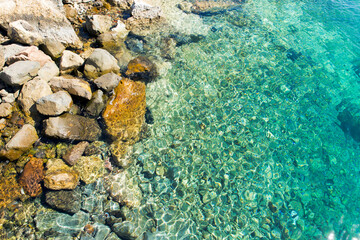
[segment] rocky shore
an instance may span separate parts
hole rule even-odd
[[[183,2],[171,1],[165,3],[161,1],[119,0],[100,1],[80,0],[0,0],[0,25],[1,29],[0,64],[0,169],[1,173],[0,188],[0,237],[6,239],[130,239],[141,238],[156,231],[157,225],[150,215],[157,210],[155,206],[141,207],[142,193],[134,177],[136,170],[136,160],[132,156],[132,145],[148,135],[153,119],[146,105],[146,87],[159,78],[171,64],[171,59],[176,58],[176,46],[200,40],[209,31],[197,14],[211,14],[240,5],[239,1],[187,1]]]

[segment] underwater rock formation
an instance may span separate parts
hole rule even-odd
[[[143,56],[140,56],[130,61],[127,68],[126,75],[128,75],[130,79],[135,80],[140,80],[146,82],[144,83],[150,82],[158,75],[156,65],[147,58]]]
[[[0,179],[0,209],[5,207],[10,203],[21,196],[20,192],[20,188],[21,189],[16,180],[16,176],[12,174],[8,176],[1,176]]]
[[[42,193],[41,181],[44,179],[44,171],[43,160],[38,158],[31,158],[30,160],[25,166],[19,180],[19,184],[23,187],[26,193],[32,197],[35,197]]]

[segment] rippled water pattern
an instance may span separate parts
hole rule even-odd
[[[136,156],[141,165],[141,188],[148,203],[156,204],[159,209],[154,213],[158,228],[148,239],[356,239],[360,238],[360,227],[359,144],[341,130],[339,126],[337,105],[346,98],[357,105],[359,96],[359,73],[357,69],[359,61],[359,2],[302,1],[287,1],[249,0],[242,8],[219,15],[204,17],[203,21],[211,27],[211,31],[207,37],[199,42],[179,47],[176,58],[167,75],[149,87],[147,101],[156,121],[151,128],[151,137],[135,145]]]

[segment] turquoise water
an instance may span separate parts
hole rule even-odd
[[[156,221],[157,229],[146,237],[152,239],[360,239],[360,186],[359,144],[338,119],[339,112],[346,108],[355,116],[359,114],[360,54],[359,47],[360,3],[355,1],[288,1],[248,0],[241,8],[212,16],[204,16],[203,21],[212,29],[202,41],[179,46],[170,70],[148,88],[147,102],[155,120],[151,128],[151,136],[135,145],[140,185],[144,196],[143,206],[156,206],[153,217]]]

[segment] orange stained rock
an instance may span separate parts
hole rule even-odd
[[[42,191],[42,188],[40,183],[44,178],[44,171],[43,160],[38,158],[31,158],[29,162],[25,165],[24,169],[19,179],[19,184],[23,187],[27,194],[31,196],[31,197],[35,197],[39,195]]]
[[[115,92],[109,100],[104,112],[103,113],[103,117],[106,127],[107,132],[114,138],[114,140],[126,142],[128,144],[132,144],[139,140],[139,134],[144,123],[145,119],[146,103],[145,88],[145,84],[142,82],[133,81],[129,79],[123,78],[115,89]]]
[[[14,175],[10,175],[8,176],[1,176],[0,179],[0,209],[5,207],[10,203],[21,196],[20,190],[21,188],[18,184],[16,180],[16,176]]]

